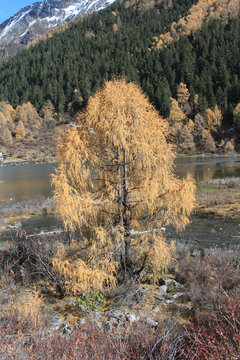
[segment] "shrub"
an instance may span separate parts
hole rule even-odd
[[[179,354],[179,345],[181,342],[179,335],[173,336],[167,327],[164,331],[159,332],[159,330],[154,331],[144,323],[140,323],[125,334],[104,333],[92,326],[87,326],[76,329],[69,334],[65,334],[54,332],[50,333],[33,333],[32,335],[20,333],[18,339],[14,337],[6,338],[0,326],[0,344],[1,342],[0,355],[5,355],[0,359],[19,359],[23,360],[28,359],[35,360],[39,359],[44,360],[64,360],[68,359],[77,360],[144,360],[171,360],[176,359]],[[8,321],[5,335],[11,329],[12,323]]]
[[[228,360],[239,359],[240,349],[240,306],[239,293],[236,293],[234,297],[229,298],[223,307],[209,314],[200,316],[193,325],[187,328],[187,333],[185,346],[182,349],[182,355],[184,359],[207,360],[213,359],[222,360]]]

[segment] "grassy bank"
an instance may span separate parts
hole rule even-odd
[[[240,219],[240,178],[226,178],[224,179],[209,180],[204,182],[199,183],[197,191],[197,202],[195,211],[197,215],[204,216],[220,217],[224,217],[232,219]]]
[[[48,198],[41,197],[36,199],[26,200],[12,204],[7,205],[3,207],[0,207],[0,218],[2,222],[2,227],[3,225],[7,226],[12,224],[22,219],[35,216],[51,214],[54,212],[54,203],[52,199]]]

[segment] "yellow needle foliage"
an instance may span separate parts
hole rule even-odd
[[[217,105],[216,104],[214,110],[210,109],[210,108],[205,111],[205,117],[207,128],[212,134],[217,133],[217,132],[220,128],[222,123],[222,119],[223,117],[221,112]]]
[[[115,285],[115,277],[119,268],[120,258],[126,274],[133,275],[134,260],[147,257],[155,263],[153,269],[157,268],[157,261],[163,270],[168,261],[165,255],[166,264],[159,253],[157,234],[162,238],[160,229],[163,224],[170,223],[179,228],[184,228],[194,205],[195,184],[189,176],[181,181],[174,174],[174,163],[175,155],[167,141],[168,133],[168,124],[160,116],[139,87],[133,83],[127,83],[124,79],[105,82],[104,88],[90,98],[85,111],[79,115],[77,124],[70,127],[62,136],[58,145],[59,166],[52,180],[55,190],[56,210],[63,222],[65,229],[71,232],[78,231],[80,239],[72,257],[67,254],[60,246],[54,264],[76,290],[74,282],[81,291]],[[165,247],[164,251],[171,252],[171,247],[162,239]]]
[[[197,30],[201,28],[203,23],[211,20],[212,19],[227,19],[230,17],[234,17],[238,15],[240,9],[240,5],[239,0],[200,0],[190,8],[187,14],[180,18],[178,22],[173,22],[171,26],[171,30],[167,33],[161,34],[157,37],[154,37],[154,43],[156,48],[160,48],[167,47],[173,40],[178,40],[181,35],[189,35],[192,33],[194,34]]]
[[[26,133],[26,132],[23,122],[20,120],[18,123],[18,124],[16,128],[16,139],[19,140],[20,140],[25,137]]]
[[[169,123],[172,124],[176,122],[182,122],[186,117],[186,116],[183,112],[179,106],[179,102],[176,99],[172,98],[171,97],[171,102],[170,113],[168,119]]]

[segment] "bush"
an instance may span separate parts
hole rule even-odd
[[[191,299],[200,310],[207,309],[210,311],[214,309],[219,309],[220,305],[230,296],[235,293],[240,286],[239,270],[240,264],[240,250],[238,249],[231,250],[214,248],[201,251],[189,251],[189,247],[183,247],[178,250],[176,276],[177,280],[187,285]]]
[[[187,330],[186,342],[181,352],[184,359],[207,360],[213,359],[222,360],[228,360],[239,359],[240,349],[240,302],[239,298],[240,292],[237,292],[234,297],[229,298],[224,306],[220,309],[207,315],[203,315],[197,319],[197,321],[191,326],[186,328]]]
[[[12,331],[13,322],[5,322],[6,328],[5,334],[0,326],[0,341],[1,345],[0,354],[2,360],[8,359],[35,360],[39,359],[44,360],[61,360],[65,359],[80,360],[147,360],[171,360],[176,359],[179,354],[179,345],[181,337],[171,335],[167,328],[163,332],[154,331],[144,323],[140,323],[125,334],[104,333],[92,326],[87,326],[76,329],[69,334],[65,334],[54,332],[50,333],[32,333],[32,335],[26,333],[26,329],[22,329],[26,334],[20,332],[18,338],[5,336],[9,330]]]
[[[1,255],[0,268],[2,276],[10,275],[12,276],[12,280],[15,284],[20,283],[23,285],[35,282],[43,279],[47,281],[49,285],[54,286],[59,293],[63,296],[65,287],[61,275],[53,268],[52,261],[55,252],[57,241],[55,237],[48,236],[50,237],[39,238],[27,237],[27,233],[23,230],[17,233],[16,238],[12,240],[7,249],[3,251]]]

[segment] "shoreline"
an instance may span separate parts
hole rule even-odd
[[[22,160],[18,161],[14,160],[6,162],[0,163],[0,167],[12,166],[16,166],[31,165],[37,165],[48,164],[52,164],[57,162],[57,159],[53,159],[55,160],[41,162],[35,161]]]
[[[195,158],[200,158],[204,159],[211,158],[234,158],[240,156],[240,154],[235,152],[233,153],[198,153],[189,155],[187,154],[178,154],[176,155],[176,159]],[[29,165],[36,165],[57,163],[57,157],[54,158],[54,159],[43,161],[36,160],[32,161],[30,161],[27,159],[20,160],[14,159],[13,160],[0,162],[0,167],[10,166]]]

